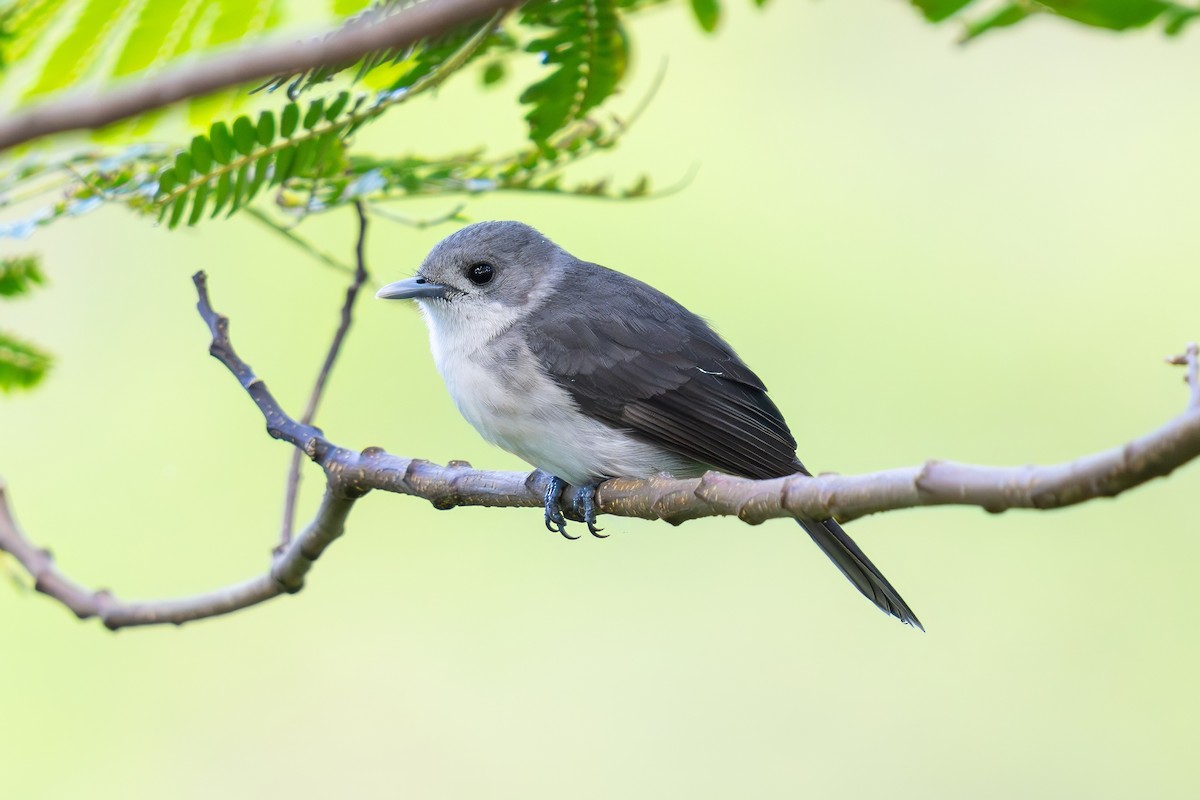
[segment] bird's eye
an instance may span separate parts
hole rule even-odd
[[[494,269],[492,265],[480,262],[470,266],[467,271],[467,276],[471,282],[477,285],[484,285],[490,282],[494,276]]]

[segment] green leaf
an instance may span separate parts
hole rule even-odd
[[[216,5],[219,11],[209,31],[206,45],[213,47],[234,42],[243,41],[264,28],[267,21],[267,11],[270,4],[269,0],[210,0],[210,5]]]
[[[973,0],[911,0],[914,6],[921,10],[926,19],[931,22],[939,22],[953,15],[969,4]]]
[[[200,2],[149,2],[143,3],[138,15],[112,70],[112,76],[120,77],[143,71],[161,61],[165,55],[170,56],[178,45],[171,41],[181,36],[188,28],[194,17],[204,10],[205,4]]]
[[[251,163],[246,162],[239,168],[234,185],[232,200],[229,211],[229,215],[235,213],[249,197]]]
[[[353,81],[365,81],[370,88],[389,92],[416,86],[436,76],[438,82],[459,69],[476,56],[493,47],[511,52],[515,47],[515,38],[498,24],[505,12],[499,11],[487,22],[462,25],[449,32],[400,49],[386,47],[366,54],[356,61],[344,62],[278,75],[260,87],[275,90],[287,84],[290,96],[294,98],[298,93],[326,86],[332,77],[346,71],[354,70]],[[344,20],[342,30],[352,31],[375,25],[393,15],[404,11],[412,5],[412,0],[378,0],[371,7]],[[460,46],[470,40],[471,44],[466,54],[458,52]]]
[[[224,207],[231,197],[233,190],[233,172],[224,170],[218,178],[214,194],[214,204],[211,212],[210,217],[215,217]]]
[[[190,178],[193,171],[193,162],[190,154],[186,151],[182,151],[177,154],[175,160],[174,171],[176,179],[181,183],[186,183]]]
[[[1058,15],[1072,19],[1087,25],[1115,30],[1125,30],[1146,25],[1160,15],[1169,7],[1168,3],[1157,0],[1039,0],[1039,4],[1048,8]]]
[[[1018,23],[1033,13],[1024,4],[1012,3],[999,9],[990,15],[967,24],[962,40],[965,43],[993,29],[1010,26]]]
[[[13,6],[14,14],[9,27],[12,33],[10,41],[5,45],[4,54],[9,63],[20,60],[38,43],[43,40],[42,33],[53,19],[61,19],[61,8],[67,0],[26,0],[26,2]]]
[[[489,86],[497,84],[505,78],[506,70],[504,64],[499,61],[492,61],[486,65],[482,74],[481,79],[484,86]]]
[[[198,135],[193,138],[190,149],[191,155],[195,170],[201,174],[209,172],[212,166],[214,152],[208,138],[202,135]]]
[[[1167,18],[1164,31],[1169,36],[1176,36],[1183,32],[1184,28],[1192,21],[1200,16],[1200,10],[1195,10],[1174,6],[1166,11]]]
[[[306,130],[310,130],[323,118],[324,104],[324,100],[318,97],[311,105],[303,120],[303,125]]]
[[[233,157],[234,149],[234,144],[232,136],[226,123],[222,121],[216,121],[210,127],[209,137],[215,159],[222,164],[228,164]]]
[[[351,97],[350,92],[342,91],[334,100],[326,111],[325,116],[326,120],[331,122],[335,120],[347,106]]]
[[[88,0],[81,13],[76,17],[70,30],[58,43],[37,79],[24,93],[25,98],[36,97],[75,84],[95,62],[97,55],[109,39],[109,32],[134,4],[133,0]]]
[[[250,183],[246,199],[247,202],[255,197],[268,176],[271,164],[272,156],[268,154],[259,157],[255,164],[253,177]]]
[[[1190,18],[1200,14],[1193,9],[1164,0],[1036,0],[1011,0],[982,17],[967,22],[964,40],[969,40],[993,29],[1014,25],[1035,13],[1050,13],[1085,25],[1119,31],[1142,27],[1161,17],[1165,19],[1165,30],[1168,35],[1176,34]],[[972,0],[910,0],[920,10],[927,20],[937,23],[957,14],[970,4]]]
[[[168,228],[173,229],[178,226],[188,201],[188,193],[181,193],[172,203],[168,224]]]
[[[190,226],[195,225],[203,215],[210,190],[209,184],[206,182],[199,185],[194,195],[192,210],[187,223]]]
[[[720,9],[718,0],[691,0],[691,4],[694,15],[703,30],[710,33],[715,31],[719,21],[720,13]]]
[[[234,144],[237,151],[243,155],[249,155],[253,152],[257,135],[256,128],[247,116],[241,115],[234,122],[232,132]]]
[[[256,128],[257,142],[264,147],[270,146],[274,140],[275,134],[275,120],[274,116],[271,112],[264,110],[260,114]]]
[[[334,15],[339,16],[349,16],[358,12],[368,6],[371,0],[334,0],[331,4]]]
[[[613,93],[624,76],[628,60],[628,45],[618,17],[616,0],[537,0],[523,7],[522,21],[551,28],[547,34],[527,44],[525,50],[542,54],[544,62],[555,69],[550,75],[525,89],[519,100],[532,106],[526,117],[530,127],[530,138],[536,142],[544,142],[567,125],[579,120]]]
[[[36,256],[13,256],[0,259],[0,296],[11,297],[23,295],[30,292],[37,286],[44,284],[45,279]]]
[[[290,169],[291,174],[300,175],[307,174],[314,162],[317,148],[317,140],[311,137],[303,139],[296,149],[294,159]]]
[[[340,138],[340,133],[336,129],[322,134],[318,141],[314,160],[314,164],[320,174],[324,175],[330,172],[329,168],[333,157],[334,149]]]
[[[6,333],[0,333],[0,390],[6,392],[16,389],[30,389],[43,379],[52,362],[51,357],[45,352],[30,343],[21,341]]]
[[[291,175],[291,170],[293,162],[296,156],[297,147],[290,147],[277,152],[273,173],[270,182],[272,186],[279,185]]]
[[[283,108],[280,126],[280,132],[283,137],[290,138],[296,129],[299,119],[299,109],[295,102],[290,102]]]
[[[157,194],[162,195],[170,192],[176,186],[178,182],[173,168],[165,168],[160,173],[158,177],[158,185]]]

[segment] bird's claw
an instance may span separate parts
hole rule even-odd
[[[566,530],[566,520],[562,512],[560,498],[562,492],[566,486],[566,482],[556,476],[551,476],[544,494],[545,526],[551,532],[557,533],[568,539],[576,539],[580,537],[568,534]]]
[[[567,521],[563,513],[562,494],[567,485],[566,481],[556,476],[551,476],[546,488],[544,496],[545,526],[549,531],[557,533],[570,540],[576,540],[580,536],[573,536],[567,532],[566,525]],[[573,507],[578,510],[590,533],[597,538],[607,538],[596,525],[596,486],[583,486],[576,489],[572,498]]]
[[[590,533],[597,538],[607,538],[607,534],[601,535],[602,529],[596,527],[596,502],[597,486],[585,486],[577,488],[574,498],[575,507],[580,510],[583,520],[586,524]]]

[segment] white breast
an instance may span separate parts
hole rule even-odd
[[[583,414],[568,393],[542,372],[536,358],[512,331],[514,312],[502,307],[473,308],[469,326],[450,304],[420,303],[430,331],[434,361],[463,417],[488,441],[512,453],[536,467],[578,486],[608,477],[647,477],[658,472],[685,471],[686,461],[660,447],[648,444]]]

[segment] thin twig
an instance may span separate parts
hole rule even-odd
[[[383,219],[420,230],[442,224],[449,221],[463,221],[462,212],[466,207],[466,203],[459,203],[450,210],[438,216],[425,218],[411,218],[390,212],[375,204],[369,206],[370,213]]]
[[[1170,364],[1188,367],[1184,378],[1190,387],[1189,406],[1193,408],[1200,407],[1200,346],[1195,342],[1191,342],[1186,346],[1184,354],[1166,357],[1165,361]]]
[[[352,322],[354,305],[362,287],[368,278],[365,260],[365,241],[368,223],[366,210],[362,201],[355,201],[354,206],[358,220],[358,231],[355,250],[356,268],[352,282],[347,289],[341,310],[339,323],[311,391],[300,423],[310,425],[314,418],[329,376]],[[293,449],[287,481],[283,522],[277,552],[287,547],[292,537],[300,478],[301,451]]]
[[[519,0],[426,0],[371,25],[341,27],[316,40],[275,42],[249,42],[241,49],[211,57],[153,76],[140,78],[105,92],[77,93],[41,104],[23,113],[15,114],[0,122],[0,151],[54,133],[96,129],[189,98],[203,96],[223,89],[321,67],[356,61],[363,55],[381,49],[399,49],[520,4]]]
[[[312,564],[330,542],[342,533],[345,519],[353,500],[327,493],[314,519],[301,535],[282,553],[274,559],[270,571],[252,579],[198,595],[174,599],[136,602],[123,602],[107,590],[90,590],[70,580],[57,569],[49,552],[35,547],[21,532],[12,515],[4,485],[0,482],[0,549],[10,553],[34,579],[36,590],[59,601],[81,619],[97,617],[111,630],[127,627],[160,624],[178,624],[224,614],[261,603],[274,597],[299,591]]]
[[[263,211],[252,206],[244,206],[243,212],[270,230],[276,233],[300,248],[323,264],[348,275],[353,275],[356,270],[320,249],[299,235],[290,227],[280,224]]]

